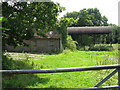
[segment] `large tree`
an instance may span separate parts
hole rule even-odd
[[[32,38],[34,34],[34,31],[32,30],[36,29],[37,33],[41,34],[39,35],[44,35],[47,31],[52,30],[56,27],[55,26],[57,19],[58,14],[63,10],[63,7],[59,7],[61,6],[57,3],[56,4],[53,2],[30,2],[32,3],[24,2],[15,2],[11,4],[7,2],[3,2],[2,5],[2,26],[3,34],[2,39],[3,41],[3,45],[8,44],[16,46],[19,45],[23,44],[23,40]]]
[[[107,26],[108,25],[107,21],[108,21],[107,17],[101,15],[100,11],[98,10],[100,9],[94,8],[89,8],[87,9],[85,8],[81,10],[78,12],[74,11],[72,12],[68,12],[65,16],[64,14],[64,18],[73,18],[73,19],[78,21],[77,24],[73,24],[72,26]]]
[[[75,11],[71,12],[65,14],[67,15],[64,15],[65,18],[69,18],[78,19],[79,17],[79,12]]]

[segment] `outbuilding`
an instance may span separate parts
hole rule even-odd
[[[102,35],[104,39],[104,35],[108,35],[108,42],[110,42],[110,36],[109,36],[111,32],[112,34],[112,27],[110,26],[88,26],[90,27],[87,26],[85,27],[69,27],[67,28],[69,36],[70,34],[75,41],[76,36],[80,36],[81,38],[80,37],[81,41],[80,39],[81,43],[83,39],[82,40],[84,34],[85,35],[89,35],[93,36],[94,45],[96,43],[96,39],[97,35]]]
[[[24,40],[25,43],[29,45],[30,46],[22,46],[15,48],[12,46],[6,45],[6,50],[16,52],[24,52],[22,51],[27,52],[32,52],[47,53],[53,53],[58,52],[63,49],[62,48],[61,36],[58,32],[54,30],[55,31],[51,31],[47,33],[46,34],[47,37],[40,36],[35,34],[33,38],[29,40]]]

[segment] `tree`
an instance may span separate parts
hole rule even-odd
[[[97,8],[90,8],[88,9],[84,9],[80,10],[80,15],[79,13],[80,16],[78,22],[78,26],[104,26],[109,25],[107,23],[108,19],[104,16],[101,16],[101,14]]]
[[[93,19],[94,19],[93,15],[87,13],[89,13],[89,12],[85,9],[81,9],[83,10],[80,10],[79,14],[80,12],[78,21],[77,26],[93,26],[92,18]]]
[[[62,37],[62,42],[64,50],[68,45],[67,44],[68,39],[67,41],[68,35],[67,28],[68,26],[72,26],[74,24],[75,25],[77,21],[78,20],[74,20],[73,18],[61,18],[61,19],[56,25],[57,28],[56,28],[59,33],[60,33]]]
[[[33,2],[29,3],[25,2],[16,2],[12,4],[6,3],[8,2],[3,2],[2,5],[2,17],[6,19],[5,21],[2,21],[2,25],[4,29],[5,28],[9,30],[3,30],[3,32],[5,35],[4,34],[2,38],[3,42],[3,45],[7,44],[15,46],[24,44],[23,41],[23,40],[27,40],[33,37],[34,33],[33,29],[36,29],[37,33],[41,34],[39,35],[45,35],[43,34],[49,31],[49,30],[53,30],[56,26],[57,18],[58,14],[65,8],[61,7],[57,2],[56,4],[52,2]]]
[[[78,21],[76,25],[77,26],[108,26],[107,20],[108,21],[107,17],[101,15],[100,11],[96,8],[89,8],[87,9],[85,8],[83,9],[78,12],[75,11],[67,13],[68,14],[64,15],[64,18],[73,18],[73,19]],[[74,24],[71,26],[76,26]]]
[[[109,24],[107,22],[108,20],[106,16],[103,16],[102,19],[102,26],[108,26]]]
[[[79,17],[79,12],[74,11],[72,12],[66,13],[66,15],[64,15],[64,18],[69,18],[78,19]]]

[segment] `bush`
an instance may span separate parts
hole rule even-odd
[[[111,46],[93,46],[95,47],[90,47],[89,50],[92,51],[109,51],[113,50],[113,47]]]
[[[2,69],[5,70],[9,70],[22,69],[32,69],[33,68],[33,64],[35,64],[27,59],[29,59],[28,55],[27,57],[25,53],[24,52],[25,57],[24,55],[25,59],[18,60],[14,60],[9,54],[4,54],[6,55],[2,54]]]
[[[8,56],[6,55],[2,55],[2,69],[5,70],[11,70],[16,68],[14,64],[15,62],[12,58],[8,58]]]
[[[72,50],[66,49],[65,50],[64,49],[62,53],[64,54],[68,54],[72,52],[70,51]]]
[[[68,35],[67,38],[67,43],[66,48],[71,50],[72,51],[76,50],[76,46],[77,42],[73,40],[71,36]]]

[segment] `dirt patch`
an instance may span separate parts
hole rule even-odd
[[[31,58],[38,57],[34,59],[36,60],[41,59],[45,58],[45,57],[39,54],[35,54],[25,53],[11,53],[8,52],[4,54],[7,55],[13,58],[19,60],[17,59],[22,59]]]
[[[47,58],[45,57],[36,57],[38,58],[34,58],[33,60],[37,60]]]

